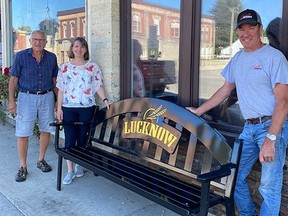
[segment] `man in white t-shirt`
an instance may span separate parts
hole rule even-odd
[[[236,184],[234,197],[240,215],[256,215],[254,202],[253,204],[248,186],[246,180],[255,162],[259,159],[262,165],[261,176],[261,183],[259,187],[263,200],[260,210],[260,216],[266,216],[279,215],[281,200],[281,193],[283,177],[283,166],[285,162],[286,149],[288,138],[288,121],[286,120],[288,108],[288,64],[284,55],[279,51],[268,45],[262,43],[260,36],[263,30],[261,19],[258,13],[253,10],[248,9],[243,11],[238,15],[237,22],[237,33],[240,41],[244,48],[238,51],[221,73],[226,82],[219,88],[214,95],[198,108],[187,107],[188,110],[200,116],[212,108],[215,107],[228,98],[231,92],[236,88],[240,109],[245,120],[245,124],[242,132],[239,137],[243,142],[243,147]]]

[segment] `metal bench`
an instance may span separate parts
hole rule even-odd
[[[57,189],[61,191],[62,158],[68,159],[84,167],[89,170],[129,189],[181,215],[207,215],[209,208],[221,203],[227,215],[235,215],[234,208],[233,193],[242,144],[240,140],[236,140],[232,148],[221,134],[209,126],[204,120],[185,109],[167,101],[151,98],[135,98],[122,100],[112,104],[109,110],[97,110],[94,121],[87,123],[91,125],[88,142],[85,148],[76,147],[68,150],[59,144],[59,133],[62,123],[51,123],[56,126],[55,141],[55,147],[58,157]],[[82,122],[74,122],[72,124],[88,124]]]

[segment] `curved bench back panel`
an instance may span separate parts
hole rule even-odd
[[[204,120],[194,114],[183,108],[177,105],[167,101],[151,98],[135,98],[133,99],[126,99],[112,104],[110,109],[106,111],[106,119],[116,116],[120,114],[135,113],[139,113],[141,118],[145,119],[154,117],[158,121],[164,120],[162,118],[171,120],[176,123],[180,125],[191,133],[201,141],[215,156],[222,163],[228,163],[231,156],[231,148],[220,134],[206,123]],[[153,110],[155,115],[152,115],[148,112],[150,109],[153,114]],[[221,146],[221,149],[218,147]]]
[[[91,133],[95,133],[92,145],[133,161],[150,168],[176,177],[186,182],[191,181],[191,176],[196,177],[197,175],[218,169],[220,165],[228,164],[233,161],[232,152],[233,150],[222,135],[207,124],[204,120],[185,109],[177,105],[167,101],[151,98],[132,98],[113,103],[109,110],[103,109],[98,112],[96,116],[97,119],[95,129]],[[226,188],[227,178],[222,178],[219,182],[215,182],[214,185],[222,189]]]

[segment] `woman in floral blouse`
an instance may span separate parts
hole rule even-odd
[[[92,120],[95,109],[96,103],[95,100],[95,93],[97,93],[109,110],[109,102],[107,98],[103,84],[103,75],[98,65],[95,63],[89,60],[89,54],[87,41],[81,37],[77,37],[71,44],[69,51],[69,57],[71,60],[63,64],[59,69],[56,86],[58,89],[58,95],[57,118],[59,121],[68,122],[87,122]],[[69,149],[74,146],[85,146],[87,141],[88,125],[74,125],[72,126],[68,125],[64,126],[65,140],[65,148]],[[82,177],[84,174],[82,167],[75,165],[70,161],[67,160],[68,172],[63,180],[63,184],[70,184],[75,177]]]

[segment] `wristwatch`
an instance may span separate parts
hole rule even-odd
[[[267,133],[266,137],[270,139],[272,141],[276,141],[277,138],[276,135]]]

